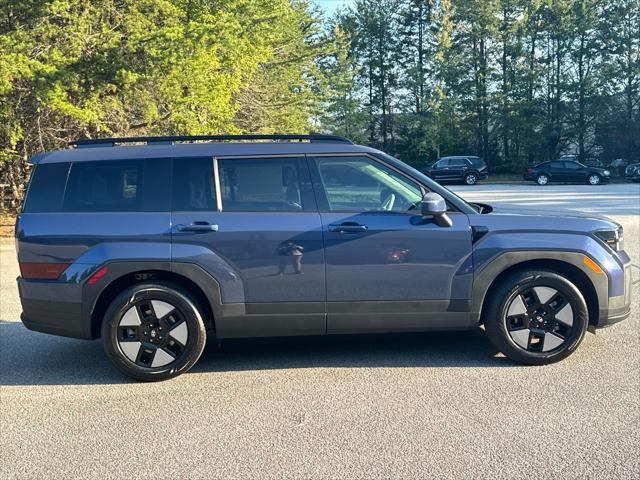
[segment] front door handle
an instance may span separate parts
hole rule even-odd
[[[366,225],[362,225],[354,222],[345,222],[339,225],[335,224],[328,225],[328,232],[345,233],[359,233],[366,232],[368,228]]]
[[[180,232],[217,232],[219,228],[217,224],[211,224],[204,222],[195,222],[189,225],[178,225],[176,229]]]

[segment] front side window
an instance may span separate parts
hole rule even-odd
[[[448,166],[450,161],[449,159],[443,159],[439,161],[438,161],[435,166],[437,168],[443,168]]]
[[[300,162],[298,158],[284,158],[222,159],[218,160],[218,168],[223,211],[301,211],[304,207],[301,191],[300,172],[299,173]]]
[[[553,161],[549,163],[550,168],[556,168],[560,169],[564,168],[563,162],[555,161]]]
[[[394,170],[367,157],[321,157],[315,159],[320,178],[330,211],[347,211],[354,212],[377,211],[387,211],[402,212],[417,208],[422,197],[422,192],[419,186]]]
[[[142,196],[141,188],[142,182],[142,161],[77,162],[72,165],[65,194],[64,211],[129,211],[139,209]]]

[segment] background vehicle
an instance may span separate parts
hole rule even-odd
[[[430,167],[422,171],[431,178],[437,181],[461,181],[469,185],[474,185],[480,180],[487,179],[487,166],[482,158],[475,156],[449,156],[441,158]]]
[[[632,181],[636,182],[640,182],[640,163],[635,163],[627,166],[625,170],[625,175],[626,179]]]
[[[622,248],[622,226],[603,218],[490,213],[491,207],[470,204],[409,166],[377,150],[356,145],[340,137],[313,135],[247,135],[243,136],[164,137],[76,141],[72,149],[45,153],[32,158],[35,168],[16,229],[22,321],[29,329],[90,340],[101,336],[106,355],[119,370],[136,379],[150,381],[170,378],[188,370],[200,357],[207,337],[219,338],[470,329],[483,325],[496,348],[518,362],[537,365],[558,361],[575,351],[586,331],[625,319],[630,309],[629,257]]]
[[[625,168],[629,165],[629,161],[625,159],[619,158],[612,161],[611,163],[607,168],[613,176],[621,176],[625,175]]]
[[[555,160],[542,163],[535,166],[527,168],[523,176],[524,180],[531,180],[535,181],[540,185],[546,185],[549,183],[587,183],[593,185],[597,185],[609,180],[611,173],[609,170],[595,167],[589,167],[574,161],[565,161]]]

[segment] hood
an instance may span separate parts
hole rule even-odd
[[[472,226],[485,226],[491,230],[532,230],[586,233],[602,229],[616,229],[621,225],[607,217],[575,211],[549,212],[540,212],[496,206],[493,212],[485,215],[469,215]]]

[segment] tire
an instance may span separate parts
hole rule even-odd
[[[105,314],[101,331],[104,350],[111,363],[120,371],[131,378],[141,381],[159,381],[173,378],[190,369],[200,357],[206,342],[206,331],[200,307],[189,294],[173,284],[155,282],[138,284],[126,289],[112,301]]]
[[[537,184],[543,186],[548,184],[550,179],[549,180],[549,176],[545,174],[539,174],[536,179]]]
[[[588,310],[584,297],[578,288],[566,278],[555,272],[547,270],[520,270],[503,279],[491,293],[486,306],[483,317],[488,338],[495,348],[516,362],[528,365],[543,365],[560,361],[575,351],[583,339],[588,326]]]
[[[478,181],[478,176],[474,173],[469,173],[464,176],[464,182],[468,185],[475,185]]]
[[[592,174],[588,176],[587,183],[591,185],[598,185],[602,182],[602,178],[597,174]]]

